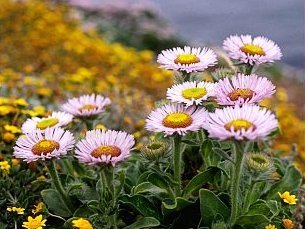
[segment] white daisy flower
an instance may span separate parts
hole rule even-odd
[[[111,100],[108,98],[104,97],[100,95],[90,94],[92,95],[84,95],[77,98],[73,98],[68,100],[69,101],[62,105],[62,110],[71,114],[75,116],[91,116],[100,114],[104,112],[106,106],[110,104],[111,104]]]
[[[111,130],[91,130],[86,133],[86,137],[82,140],[77,143],[76,147],[75,156],[80,162],[85,164],[92,165],[103,163],[107,164],[111,163],[114,167],[118,162],[125,160],[130,154],[130,152],[135,143],[134,136],[126,133],[126,132]]]
[[[215,93],[216,99],[218,104],[223,105],[237,105],[235,104],[241,105],[245,103],[257,103],[264,99],[264,98],[268,98],[272,96],[275,92],[275,86],[267,78],[263,77],[259,77],[253,74],[249,75],[238,74],[237,76],[229,77],[223,79],[218,82],[215,87]]]
[[[252,39],[251,35],[243,35],[239,36],[235,35],[231,35],[231,36],[225,39],[223,43],[223,47],[228,53],[231,58],[252,65],[258,65],[262,63],[268,63],[273,62],[281,59],[282,55],[281,51],[277,44],[270,40],[262,36],[256,37]]]
[[[205,82],[183,82],[185,83],[173,85],[172,87],[167,90],[167,98],[173,102],[182,103],[184,103],[187,107],[195,104],[196,105],[201,105],[204,101],[208,99],[208,97],[214,96],[214,90],[213,92],[214,84],[215,83]]]
[[[45,118],[34,117],[30,119],[27,119],[23,124],[21,128],[23,133],[28,133],[32,131],[37,129],[42,130],[44,130],[51,127],[61,127],[65,126],[71,122],[72,122],[73,116],[70,114],[63,112],[52,112],[52,114]]]
[[[208,124],[207,130],[209,133],[209,137],[213,138],[217,138],[223,140],[233,138],[237,140],[252,140],[263,139],[278,127],[278,123],[275,115],[265,108],[261,108],[255,105],[243,105],[242,107],[238,106],[232,107],[226,107],[222,109],[216,109],[214,113],[209,113]]]
[[[215,53],[211,49],[205,48],[192,48],[186,45],[183,49],[179,47],[171,49],[164,50],[158,55],[157,60],[161,67],[169,70],[184,71],[188,73],[204,71],[207,67],[213,66],[217,64],[217,57]]]
[[[14,148],[14,157],[22,159],[28,163],[38,160],[45,160],[53,158],[58,158],[62,156],[67,154],[67,151],[71,150],[74,146],[75,141],[73,136],[71,132],[61,129],[63,128],[48,128],[43,131],[39,130],[35,130],[31,132],[19,137]]]
[[[170,105],[165,105],[151,112],[151,114],[147,117],[146,122],[146,129],[150,131],[165,133],[165,135],[172,135],[176,133],[180,135],[184,135],[188,132],[193,131],[197,131],[200,129],[205,127],[208,113],[204,108],[200,108],[195,106],[186,107],[182,104],[168,104]]]

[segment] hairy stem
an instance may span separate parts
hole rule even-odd
[[[70,198],[67,194],[65,190],[64,189],[59,177],[56,169],[56,165],[55,160],[51,160],[51,161],[48,167],[48,170],[51,177],[54,185],[56,189],[60,195],[62,199],[66,206],[71,212],[72,214],[74,211],[74,207]]]
[[[179,136],[175,136],[173,139],[173,158],[174,174],[174,178],[177,183],[175,190],[176,194],[176,196],[180,196],[181,194],[181,164],[182,158],[181,141],[181,137]]]
[[[231,183],[231,211],[230,224],[233,226],[235,224],[237,216],[238,216],[239,203],[240,189],[240,180],[242,167],[243,155],[243,151],[241,146],[239,142],[235,142],[232,146],[233,146],[233,153],[232,151],[234,158],[235,166],[233,169],[233,171]]]

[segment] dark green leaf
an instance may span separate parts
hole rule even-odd
[[[242,216],[238,218],[236,224],[243,225],[251,225],[256,224],[254,225],[261,224],[265,224],[269,223],[269,219],[265,216],[261,214],[258,214],[256,215]]]
[[[170,200],[162,202],[162,211],[164,215],[167,215],[173,212],[181,211],[184,208],[194,203],[193,201],[190,201],[181,197],[176,197],[174,201],[170,201]]]
[[[225,221],[229,218],[230,214],[230,210],[229,209],[212,191],[206,189],[202,189],[199,191],[200,203],[200,208],[202,220],[202,223],[206,226],[211,226],[212,223],[214,219],[218,214],[222,216]]]
[[[135,229],[148,228],[155,227],[160,225],[160,223],[156,218],[152,217],[144,217],[138,220],[134,223],[126,227],[123,228],[125,229]]]

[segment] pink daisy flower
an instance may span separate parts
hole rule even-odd
[[[44,130],[51,127],[61,127],[65,126],[71,122],[72,122],[73,116],[70,114],[63,112],[52,112],[52,114],[45,118],[34,117],[30,119],[27,119],[23,124],[21,128],[23,133],[28,133],[35,130]]]
[[[196,105],[200,105],[211,96],[214,96],[214,83],[206,82],[190,82],[188,81],[181,84],[177,84],[172,86],[172,87],[167,90],[167,99],[171,100],[172,102],[183,103],[187,106],[187,107],[195,104]]]
[[[207,67],[213,66],[217,64],[217,57],[215,53],[211,49],[205,48],[192,48],[188,46],[185,46],[184,49],[179,47],[171,49],[164,50],[158,55],[157,60],[161,67],[169,70],[184,71],[188,73],[204,71]]]
[[[229,77],[223,79],[219,81],[216,85],[214,89],[217,102],[221,105],[237,105],[235,104],[241,105],[245,103],[259,103],[262,99],[271,97],[275,92],[275,86],[267,78],[263,77],[259,77],[253,74],[249,75],[238,74],[237,76]]]
[[[264,138],[267,136],[278,127],[278,123],[275,115],[265,108],[261,108],[255,105],[243,105],[242,107],[238,106],[232,107],[226,107],[222,109],[216,109],[214,113],[209,113],[208,124],[207,130],[209,133],[209,137],[214,138],[218,138],[222,140],[233,138],[237,140],[255,140]]]
[[[231,58],[252,65],[258,65],[262,63],[268,63],[273,62],[281,59],[282,55],[281,51],[277,44],[270,40],[262,36],[256,37],[252,39],[251,35],[243,35],[239,36],[235,35],[231,35],[231,36],[225,39],[223,43],[223,47],[228,53]]]
[[[188,132],[194,131],[198,131],[200,129],[205,127],[208,113],[204,108],[198,108],[194,106],[186,107],[181,104],[168,104],[170,105],[165,105],[151,112],[151,114],[147,117],[146,122],[146,129],[150,131],[159,132],[163,133],[166,135],[172,135],[176,133],[180,135],[184,135]]]
[[[73,149],[75,141],[73,136],[71,132],[61,129],[63,128],[48,128],[43,131],[39,130],[35,130],[24,135],[19,137],[14,148],[14,157],[22,159],[28,163],[38,160],[45,160],[53,158],[58,158],[62,156],[66,155],[69,150]]]
[[[100,114],[104,112],[106,106],[110,104],[111,104],[111,100],[108,98],[104,97],[100,95],[90,94],[92,95],[84,95],[77,98],[73,98],[68,100],[69,101],[62,105],[62,110],[75,116],[91,116]]]
[[[80,162],[85,164],[92,165],[103,163],[107,164],[111,163],[114,167],[118,162],[125,160],[130,154],[130,152],[135,143],[134,136],[126,133],[126,132],[111,130],[93,130],[86,133],[86,137],[77,143],[76,147],[75,156]]]

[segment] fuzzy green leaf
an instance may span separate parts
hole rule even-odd
[[[194,203],[194,202],[188,200],[181,197],[176,197],[174,201],[169,202],[169,199],[168,202],[162,202],[162,211],[164,215],[167,215],[173,212],[175,212],[179,211],[188,206]]]
[[[258,224],[266,224],[270,222],[268,218],[265,216],[261,214],[257,214],[255,215],[246,215],[240,216],[237,220],[236,224],[241,225],[254,225],[255,223],[256,227]]]
[[[212,223],[214,219],[217,215],[221,215],[225,221],[229,218],[230,214],[230,210],[213,192],[209,190],[205,189],[201,189],[199,192],[200,201],[201,221],[204,225],[205,226],[211,226]]]
[[[148,228],[155,227],[160,225],[160,223],[156,218],[152,217],[144,217],[138,220],[134,223],[126,227],[123,228],[125,229],[135,229]]]

